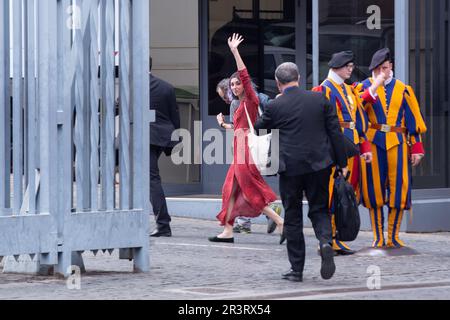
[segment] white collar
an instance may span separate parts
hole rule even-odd
[[[390,84],[393,80],[394,79],[394,75],[393,71],[391,71],[390,76],[385,82],[384,85],[386,86]],[[372,78],[374,79],[376,78],[374,73],[372,73]]]
[[[330,69],[329,71],[328,78],[332,80],[338,84],[339,85],[340,85],[344,84],[345,80],[340,77],[337,73]]]

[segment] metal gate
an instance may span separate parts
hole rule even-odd
[[[123,249],[130,254],[126,258],[134,259],[135,271],[149,271],[149,124],[152,116],[149,110],[149,0],[18,0],[1,0],[0,8],[0,257],[25,254],[38,257],[41,264],[54,265],[56,273],[68,275],[72,264],[86,251]],[[120,184],[115,183],[116,171],[120,177]],[[119,86],[115,85],[117,72]]]

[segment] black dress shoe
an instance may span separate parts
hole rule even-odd
[[[172,233],[170,229],[168,230],[162,230],[156,229],[151,233],[150,237],[172,237]]]
[[[234,243],[234,238],[218,238],[217,236],[215,237],[211,237],[207,239],[211,242],[220,243]]]
[[[336,255],[347,256],[355,254],[355,252],[351,250],[347,249],[338,249],[340,250],[335,250]]]
[[[323,279],[328,280],[332,278],[335,272],[336,268],[334,261],[334,257],[335,253],[332,247],[328,244],[321,246],[321,253],[322,261],[321,268],[320,272]]]
[[[296,282],[302,282],[303,280],[303,278],[302,273],[291,270],[287,273],[282,275],[282,279],[291,281]]]
[[[318,256],[322,257],[321,256],[321,253],[320,246],[317,251]],[[338,254],[336,250],[334,250],[334,256],[338,256]]]

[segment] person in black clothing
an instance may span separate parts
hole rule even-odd
[[[157,226],[150,236],[155,237],[171,237],[172,234],[170,226],[171,218],[168,212],[164,191],[161,184],[161,179],[158,165],[158,161],[163,152],[169,157],[178,141],[172,141],[172,135],[174,131],[180,128],[180,117],[174,87],[168,83],[154,76],[150,72],[150,90],[151,96],[150,109],[155,111],[156,115],[155,122],[151,124],[150,129],[151,134],[150,139],[150,199],[155,217]],[[150,70],[153,62],[150,58]]]
[[[261,118],[255,124],[255,130],[266,129],[279,130],[279,136],[280,192],[285,211],[284,233],[287,239],[287,247],[291,270],[283,275],[283,279],[300,282],[303,280],[303,273],[305,261],[305,244],[303,230],[302,200],[304,191],[309,204],[309,217],[312,222],[315,233],[319,241],[322,260],[321,275],[323,279],[330,279],[335,273],[334,254],[332,247],[332,232],[328,204],[329,192],[328,188],[332,165],[337,165],[341,174],[346,174],[347,160],[343,137],[336,112],[324,95],[307,91],[299,88],[299,74],[297,66],[292,63],[286,63],[279,66],[275,74],[281,96],[269,104]]]

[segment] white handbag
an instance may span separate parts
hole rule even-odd
[[[269,175],[274,174],[267,171],[270,169],[270,150],[271,144],[272,134],[262,135],[264,136],[258,136],[255,131],[254,126],[250,118],[247,108],[246,104],[244,104],[246,114],[250,130],[250,132],[248,135],[248,144],[251,156],[255,165],[261,174],[262,175]]]

